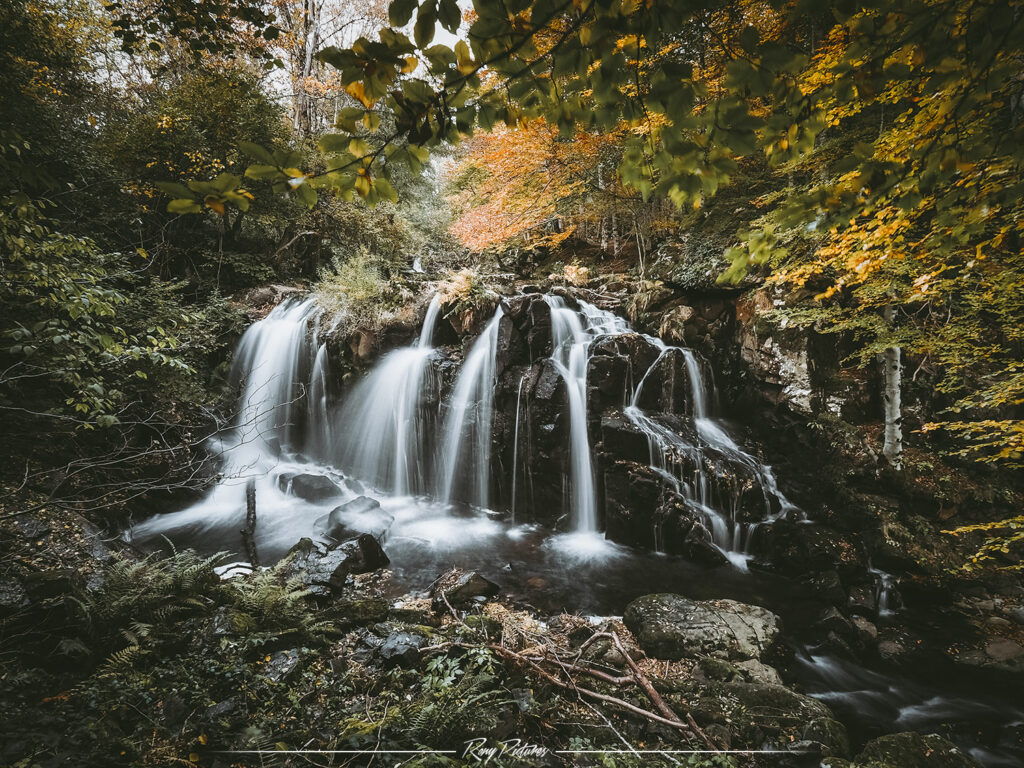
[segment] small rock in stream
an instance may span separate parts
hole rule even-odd
[[[278,482],[281,489],[303,500],[315,503],[327,500],[340,494],[342,489],[329,478],[323,475],[305,474],[282,474],[279,478]],[[257,499],[257,510],[259,507],[259,499]]]
[[[442,576],[433,590],[433,610],[438,611],[446,609],[445,600],[454,607],[464,607],[480,597],[487,598],[497,595],[501,588],[476,571],[471,571],[463,573],[450,572]]]

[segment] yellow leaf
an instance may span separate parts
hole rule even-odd
[[[345,89],[348,94],[362,103],[364,107],[370,108],[375,104],[375,99],[369,97],[366,93],[362,81],[354,81],[348,85]]]
[[[226,211],[223,201],[213,196],[208,196],[203,200],[206,206],[221,216],[225,215]]]
[[[301,178],[306,175],[300,169],[294,168],[286,168],[282,170],[289,176],[293,178]]]
[[[400,69],[401,73],[408,74],[414,71],[418,65],[418,59],[414,56],[409,56],[404,59],[404,63]]]
[[[198,739],[198,740],[200,744],[205,746],[208,742],[208,738],[206,734],[201,734]]]

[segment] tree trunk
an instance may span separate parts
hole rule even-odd
[[[882,354],[883,378],[883,394],[885,425],[884,431],[883,454],[893,469],[900,470],[902,465],[901,392],[902,367],[900,347],[890,347]],[[895,317],[895,309],[890,306],[885,309],[884,318],[890,325]]]

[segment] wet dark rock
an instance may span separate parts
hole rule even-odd
[[[874,585],[861,584],[851,587],[849,594],[849,604],[852,611],[865,615],[872,616],[877,612],[877,604],[876,593]]]
[[[36,601],[73,595],[81,591],[84,587],[84,581],[81,573],[74,569],[66,568],[27,573],[23,580],[23,590],[31,601]]]
[[[0,614],[7,613],[16,610],[29,604],[29,600],[28,596],[20,582],[12,578],[7,578],[0,581]]]
[[[563,382],[562,378],[553,362],[548,360],[543,363],[533,394],[533,398],[543,401],[553,399],[558,391]]]
[[[339,550],[345,553],[346,557],[344,563],[348,574],[358,574],[367,573],[385,567],[391,563],[379,542],[373,535],[363,533],[356,538],[340,545]]]
[[[383,621],[389,616],[390,607],[387,601],[381,598],[372,598],[368,598],[346,601],[335,604],[334,608],[344,623],[354,625],[361,625]]]
[[[736,662],[735,667],[742,672],[744,678],[750,682],[771,685],[782,685],[782,679],[778,672],[775,668],[756,659],[751,659]]]
[[[824,600],[837,607],[846,605],[849,597],[843,587],[838,571],[834,570],[811,574],[802,582],[806,589],[807,596],[817,599]]]
[[[600,423],[602,449],[619,460],[634,461],[646,464],[650,461],[650,451],[648,437],[620,411],[603,414]]]
[[[378,653],[386,668],[398,666],[409,667],[413,666],[419,661],[421,654],[420,649],[427,644],[426,638],[421,635],[403,631],[391,633],[379,648]]]
[[[915,732],[905,732],[882,736],[867,743],[855,760],[855,765],[870,768],[977,768],[977,764],[961,752],[954,744],[943,737],[935,734],[922,735]]]
[[[657,658],[672,659],[705,655],[732,660],[759,658],[773,643],[779,632],[779,619],[766,609],[729,600],[694,601],[676,594],[662,593],[641,597],[629,604],[622,619],[637,639],[644,651]]]
[[[722,551],[714,545],[711,533],[703,523],[695,521],[686,535],[678,551],[686,558],[700,565],[707,567],[716,567],[724,564],[729,560]]]
[[[765,530],[761,540],[762,553],[758,558],[779,570],[788,573],[803,573],[832,570],[841,567],[857,566],[864,560],[855,536],[821,525],[809,525],[780,519]]]
[[[215,637],[224,637],[234,633],[233,612],[228,606],[221,606],[214,614],[210,629],[211,634]]]
[[[230,715],[236,711],[237,706],[233,700],[225,700],[208,707],[205,713],[205,717],[210,720],[214,720],[226,717]]]
[[[299,648],[279,651],[273,654],[260,673],[269,680],[276,683],[285,682],[293,677],[299,670],[301,658]]]
[[[390,526],[394,518],[382,510],[378,501],[366,496],[360,496],[334,508],[328,515],[317,520],[316,525],[325,535],[339,541],[357,534],[361,531],[379,536],[384,534]],[[358,530],[353,528],[354,524],[358,526]]]
[[[278,482],[282,490],[309,502],[321,502],[336,496],[342,492],[340,487],[329,478],[323,475],[307,474],[282,474]]]
[[[837,755],[841,756],[849,754],[849,738],[845,727],[838,721],[830,717],[821,717],[810,720],[800,733],[804,739],[824,746],[823,754]]]
[[[443,577],[438,583],[433,592],[434,601],[433,606],[435,610],[443,610],[447,608],[445,600],[454,607],[465,607],[479,597],[486,598],[493,597],[499,593],[501,587],[475,571],[470,571],[447,579]]]
[[[287,555],[283,568],[287,577],[297,579],[315,595],[326,597],[341,591],[349,575],[369,572],[386,566],[390,562],[377,540],[369,534],[363,534],[355,539],[349,540],[334,548],[326,548],[307,538],[300,540]]]

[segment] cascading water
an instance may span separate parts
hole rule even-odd
[[[246,507],[246,485],[253,480],[261,512],[260,525],[264,540],[288,541],[292,535],[288,529],[307,512],[302,501],[282,491],[282,479],[302,468],[299,451],[304,447],[313,452],[325,432],[317,432],[327,411],[327,352],[325,346],[318,346],[310,325],[319,312],[313,298],[287,300],[247,330],[240,341],[232,364],[230,380],[241,389],[234,428],[210,440],[210,448],[221,457],[220,482],[199,502],[181,513],[155,516],[132,529],[131,535],[141,540],[173,531],[189,530],[194,534],[220,528],[237,532]],[[301,380],[305,371],[311,371],[309,382]],[[303,446],[303,427],[309,426]]]
[[[570,453],[569,506],[575,533],[595,533],[599,530],[594,472],[587,423],[586,383],[589,348],[594,340],[601,335],[622,333],[629,329],[624,320],[584,302],[580,302],[580,312],[569,308],[560,296],[544,297],[551,309],[552,339],[551,359],[566,385],[570,427]]]
[[[301,400],[305,394],[304,387],[299,380],[300,371],[310,356],[309,322],[318,311],[312,298],[299,301],[287,301],[272,310],[268,316],[250,327],[240,340],[231,370],[230,381],[243,386],[237,421],[233,433],[225,438],[223,448],[230,453],[229,462],[234,468],[253,461],[266,460],[286,447],[294,447],[293,440],[296,426],[301,422]]]
[[[493,317],[469,351],[461,368],[449,403],[437,466],[436,485],[438,498],[446,502],[461,500],[485,509],[489,506],[491,439],[498,331],[503,310],[500,304]]]
[[[430,359],[434,353],[431,343],[440,308],[440,300],[435,296],[428,308],[417,345],[399,349],[385,355],[369,375],[356,385],[340,410],[337,432],[342,436],[339,447],[340,465],[344,471],[383,491],[401,496],[428,492],[432,468],[429,441],[432,435],[433,415],[424,408],[424,388],[430,384]]]

